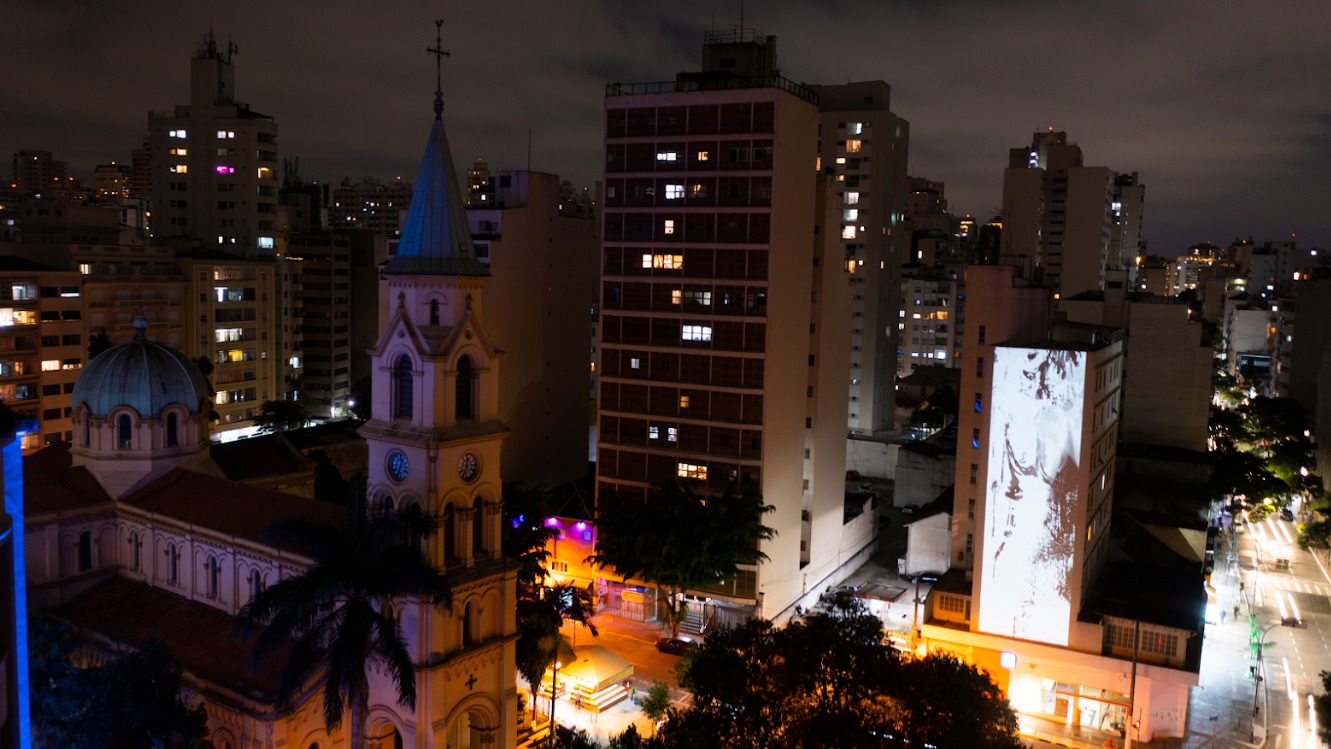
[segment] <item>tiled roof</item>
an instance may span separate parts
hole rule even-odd
[[[298,452],[282,434],[270,434],[210,446],[210,455],[226,477],[235,481],[242,481],[312,469],[312,464]]]
[[[347,520],[346,508],[281,492],[254,487],[176,467],[161,478],[122,500],[124,504],[186,523],[214,530],[220,533],[256,542],[263,542],[263,533],[268,524],[279,518],[296,517],[341,525]]]
[[[73,468],[69,443],[61,442],[47,447],[23,458],[24,496],[25,514],[29,517],[50,513],[70,512],[110,503],[111,499],[88,470],[82,467]]]
[[[249,667],[252,640],[241,639],[235,629],[235,619],[224,611],[116,575],[94,586],[55,611],[57,617],[114,643],[137,648],[150,637],[160,637],[174,658],[186,672],[200,679],[265,702],[273,702],[281,663],[285,662],[285,652],[271,653],[251,671]]]

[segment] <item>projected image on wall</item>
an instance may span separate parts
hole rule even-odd
[[[978,627],[985,632],[1066,646],[1071,597],[1069,587],[1075,536],[1074,514],[1080,489],[1078,479],[1086,355],[1082,352],[997,347],[995,353],[992,402],[989,407],[989,441],[984,532],[984,555]]]

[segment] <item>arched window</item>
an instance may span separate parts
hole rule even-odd
[[[483,545],[484,533],[483,531],[484,527],[483,514],[484,512],[482,499],[479,497],[474,501],[471,526],[472,548],[472,556],[480,555],[486,550]]]
[[[250,600],[256,598],[264,589],[262,574],[259,569],[253,569],[250,574],[249,582],[250,588]]]
[[[118,441],[118,445],[120,449],[127,449],[132,447],[132,423],[129,414],[121,414],[117,419]]]
[[[171,413],[167,415],[166,430],[166,447],[175,447],[179,445],[178,436],[178,417],[176,413]]]
[[[87,447],[91,447],[91,422],[89,416],[91,415],[85,410],[82,415],[83,423],[83,446]]]
[[[471,358],[464,356],[457,361],[456,377],[455,408],[456,418],[460,420],[474,418],[475,410],[473,405],[474,397],[474,373]]]
[[[436,299],[430,301],[430,308],[429,317],[431,325],[438,325],[440,318],[439,314],[440,312],[440,302]]]
[[[403,354],[398,359],[395,368],[396,404],[395,402],[394,417],[409,418],[413,416],[413,392],[412,363],[409,356]]]
[[[451,503],[445,507],[441,530],[443,534],[444,546],[444,561],[454,560],[456,556],[455,530],[456,526],[456,514]]]
[[[79,572],[85,572],[92,569],[92,535],[90,531],[85,531],[80,534],[78,542],[78,568]]]
[[[220,589],[220,565],[215,556],[209,555],[206,562],[207,576],[207,595],[209,599],[215,600],[219,597]]]
[[[173,543],[168,545],[167,551],[168,563],[168,583],[171,585],[177,585],[179,581],[178,571],[179,573],[179,557],[176,545]]]
[[[130,567],[131,571],[139,571],[141,564],[141,544],[140,537],[137,531],[132,531],[129,536],[130,554]]]

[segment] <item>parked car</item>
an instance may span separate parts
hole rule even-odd
[[[848,596],[853,596],[860,586],[856,584],[845,584],[831,587],[819,596],[821,601],[827,601],[843,595]]]
[[[695,651],[700,647],[698,642],[685,636],[673,638],[662,638],[656,641],[656,648],[661,652],[681,656]]]
[[[1289,507],[1281,508],[1280,514],[1281,518],[1287,521],[1294,521],[1294,513]]]

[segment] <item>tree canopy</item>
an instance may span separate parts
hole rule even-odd
[[[691,489],[673,481],[651,490],[644,500],[604,491],[597,502],[597,546],[588,561],[625,579],[635,578],[654,584],[658,590],[658,600],[667,605],[673,636],[687,612],[682,593],[730,581],[739,573],[739,564],[756,564],[768,558],[758,547],[760,541],[773,538],[776,531],[762,524],[762,516],[775,508],[765,504],[754,486],[746,482],[741,488],[732,483],[721,496],[701,497]],[[670,594],[663,598],[659,592],[663,587]]]
[[[886,640],[882,622],[853,601],[830,611],[811,613],[779,630],[759,619],[712,633],[700,650],[685,658],[679,683],[694,694],[691,707],[671,710],[658,738],[662,748],[713,746],[725,749],[867,747],[963,746],[981,749],[1014,749],[1019,746],[1017,716],[988,675],[948,655],[935,655],[904,661]]]
[[[303,402],[299,400],[283,400],[264,400],[260,406],[258,412],[253,419],[253,423],[261,432],[268,433],[299,429],[304,427],[310,419],[310,414]]]

